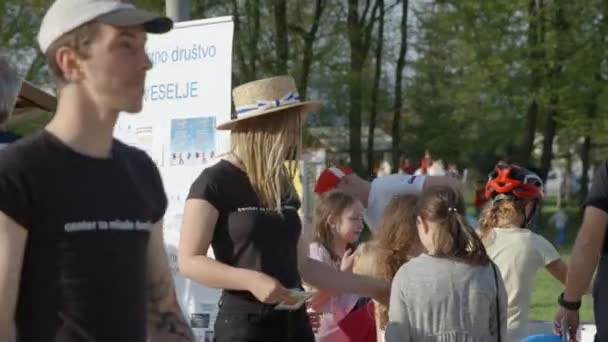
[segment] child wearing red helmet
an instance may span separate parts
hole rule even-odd
[[[489,200],[481,214],[479,224],[479,233],[490,257],[500,270],[508,293],[507,341],[519,341],[526,336],[529,310],[534,278],[537,270],[544,266],[556,279],[565,285],[567,268],[554,246],[543,237],[527,229],[538,208],[538,202],[543,198],[543,182],[537,174],[517,165],[498,164],[490,175],[485,187],[485,197]]]

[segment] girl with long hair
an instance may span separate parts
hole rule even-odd
[[[233,97],[237,118],[218,125],[218,129],[231,129],[231,151],[227,156],[203,171],[191,186],[183,217],[178,256],[178,268],[186,276],[206,286],[224,289],[215,325],[216,341],[315,341],[305,307],[294,310],[276,310],[276,304],[281,302],[292,303],[296,301],[291,290],[302,290],[302,280],[318,288],[338,293],[347,292],[382,298],[388,291],[386,282],[337,270],[308,257],[308,236],[302,233],[302,225],[298,212],[300,202],[292,183],[294,167],[284,165],[297,162],[305,113],[318,108],[320,103],[312,101],[300,102],[293,78],[286,76],[278,76],[248,83],[233,89]],[[210,245],[213,249],[215,259],[206,256]]]
[[[395,275],[401,266],[422,252],[422,246],[419,239],[416,224],[416,219],[415,212],[418,195],[401,195],[394,198],[384,212],[377,235],[375,235],[373,240],[376,246],[379,250],[376,257],[378,276],[382,279],[392,282]],[[376,306],[378,328],[382,331],[385,331],[388,320],[388,307],[381,303],[377,303]]]
[[[373,240],[362,244],[358,247],[355,256],[353,272],[357,274],[367,275],[391,282],[399,267],[421,253],[422,249],[418,236],[415,220],[415,209],[418,195],[398,195],[391,200],[383,214],[378,231],[374,236]],[[388,306],[376,301],[372,301],[346,316],[339,324],[343,332],[350,338],[351,342],[383,342],[388,318]]]
[[[480,216],[478,231],[490,257],[500,269],[508,293],[507,314],[507,341],[519,341],[526,336],[528,329],[528,316],[535,275],[537,270],[544,267],[559,281],[565,285],[567,268],[554,246],[543,237],[526,228],[533,219],[543,195],[543,183],[538,175],[524,168],[514,165],[499,164],[491,174],[485,188],[485,193],[489,201]]]
[[[416,208],[416,223],[419,239],[426,252],[401,266],[393,279],[389,309],[389,321],[386,331],[386,341],[459,341],[466,342],[501,341],[506,325],[506,294],[501,277],[489,258],[480,239],[466,222],[464,202],[460,194],[447,187],[434,187],[424,191],[418,201]]]
[[[309,256],[338,270],[348,272],[352,271],[354,254],[353,253],[363,228],[362,216],[364,208],[362,204],[352,196],[346,193],[338,191],[332,191],[319,198],[316,204],[313,217],[312,232],[312,242],[309,248]],[[318,331],[315,335],[318,342],[325,341],[348,341],[341,337],[336,324],[355,307],[360,296],[349,294],[337,294],[324,291],[320,291],[310,302],[310,308],[314,311],[321,313],[320,326]]]

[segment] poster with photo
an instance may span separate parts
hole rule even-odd
[[[213,302],[194,302],[193,305],[189,309],[190,313],[189,322],[197,341],[213,341],[214,333],[214,327],[217,316],[217,303]]]
[[[215,117],[195,117],[191,118],[175,119],[171,120],[170,134],[169,163],[170,166],[203,166],[215,159],[216,154],[215,143],[216,121]]]

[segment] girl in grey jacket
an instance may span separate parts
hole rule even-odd
[[[460,194],[447,187],[435,187],[424,192],[418,202],[416,210],[417,216],[416,223],[420,240],[427,252],[403,265],[393,279],[389,310],[389,322],[386,332],[386,342],[406,341],[427,342],[483,342],[506,341],[506,294],[501,276],[488,257],[482,243],[473,230],[466,224],[464,202]]]

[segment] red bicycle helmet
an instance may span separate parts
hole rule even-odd
[[[543,198],[543,183],[541,179],[537,174],[517,165],[498,164],[493,172],[489,175],[489,179],[485,187],[485,196],[489,199],[495,199],[498,195],[507,196],[513,196],[517,198],[530,200]]]

